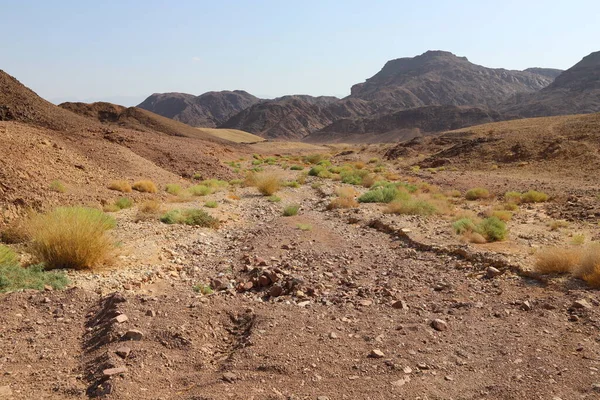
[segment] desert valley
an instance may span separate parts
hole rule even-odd
[[[197,94],[154,93],[134,108],[104,102],[51,104],[4,71],[0,71],[0,349],[0,399],[394,399],[600,399],[600,51],[585,56],[566,71],[535,66],[522,71],[488,68],[446,51],[427,51],[419,56],[391,60],[367,81],[353,85],[348,97],[294,95],[265,100],[241,90]]]

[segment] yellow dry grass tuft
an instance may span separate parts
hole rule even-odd
[[[158,190],[157,187],[152,181],[148,180],[141,180],[135,182],[132,187],[134,191],[135,190],[140,192],[149,193],[157,193]]]
[[[255,181],[255,185],[261,194],[265,196],[270,196],[277,192],[281,187],[281,180],[279,176],[275,174],[269,173],[264,173],[256,176]]]
[[[569,273],[575,270],[581,258],[581,253],[580,249],[562,248],[546,248],[540,250],[536,255],[536,259],[534,268],[538,272],[546,274],[553,273]]]
[[[575,275],[586,281],[589,285],[596,288],[600,287],[600,243],[593,243],[586,247],[582,252],[579,265],[575,271]]]
[[[128,193],[132,192],[132,188],[130,184],[125,180],[118,180],[110,183],[111,184],[107,187],[111,190],[120,191],[118,192]]]

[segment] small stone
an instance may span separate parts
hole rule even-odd
[[[524,301],[521,305],[521,309],[525,311],[531,311],[532,309],[532,307],[529,301]]]
[[[124,359],[128,357],[131,351],[131,350],[129,347],[124,346],[117,348],[115,351],[116,354]]]
[[[123,340],[129,340],[138,341],[142,340],[143,336],[144,336],[142,332],[138,330],[132,329],[126,332],[122,337]]]
[[[305,293],[303,291],[299,290],[297,290],[295,294],[297,296],[295,297],[301,298],[305,297]]]
[[[408,310],[408,306],[406,302],[403,300],[398,300],[392,304],[392,307],[396,309]]]
[[[273,285],[269,291],[269,295],[272,297],[277,297],[282,295],[283,291],[282,287],[278,285]]]
[[[444,320],[440,319],[434,319],[431,323],[431,325],[435,330],[440,331],[445,331],[448,329],[448,325]]]
[[[264,287],[268,286],[271,282],[270,278],[269,277],[265,275],[261,275],[258,280],[259,286]]]
[[[590,303],[583,299],[579,299],[579,300],[574,301],[571,306],[570,309],[589,309],[593,307],[590,304]]]
[[[329,335],[330,338],[333,339],[337,339],[338,337],[338,336],[335,332],[331,332]]]
[[[383,358],[385,355],[381,350],[377,349],[373,349],[369,354],[369,357],[372,358]]]
[[[53,287],[49,285],[44,285],[44,290],[47,291],[53,291]]]
[[[120,323],[122,323],[128,321],[128,319],[127,315],[124,314],[120,314],[114,318],[115,322]]]
[[[569,321],[576,322],[580,319],[579,318],[577,315],[570,315],[569,317]]]
[[[367,307],[372,305],[373,302],[370,300],[361,300],[357,303],[359,303],[359,305]]]
[[[596,392],[600,392],[600,383],[593,383],[592,386],[592,390]]]
[[[247,290],[251,290],[252,289],[254,285],[252,281],[250,281],[246,282],[243,286],[243,289],[247,291]]]
[[[300,307],[305,307],[310,304],[310,302],[308,299],[307,301],[303,301],[298,303],[297,305]]]
[[[154,317],[156,316],[156,311],[152,310],[147,310],[145,315],[147,316]]]
[[[406,376],[396,381],[391,382],[392,385],[397,387],[401,387],[403,386],[410,381],[410,377]]]
[[[351,380],[355,380],[359,379],[359,376],[355,375],[351,375],[353,376],[349,376],[348,379]]]
[[[132,290],[132,285],[128,284],[124,284],[123,287],[124,290]]]
[[[486,274],[487,278],[494,278],[498,276],[502,275],[503,272],[494,267],[488,267],[486,271]]]
[[[453,381],[453,378],[450,376],[445,376],[444,380],[445,379],[447,381]]]
[[[48,297],[44,297],[43,302],[46,303],[50,303],[51,301]]]
[[[115,375],[117,375],[125,373],[127,370],[127,368],[125,367],[119,367],[115,368],[111,368],[103,370],[103,375],[105,378],[109,378]]]
[[[317,396],[317,400],[329,400],[329,397],[325,396]]]
[[[406,374],[411,374],[412,372],[412,368],[408,366],[407,366],[403,368],[403,372]]]
[[[227,372],[223,374],[222,378],[225,382],[232,383],[236,381],[237,380],[237,376],[233,373],[231,372]]]

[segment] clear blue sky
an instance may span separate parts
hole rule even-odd
[[[483,66],[519,69],[535,66],[567,69],[590,52],[600,50],[600,1],[474,0],[423,1],[381,0],[226,1],[107,0],[103,1],[71,0],[56,1],[0,0],[0,67],[47,99],[119,99],[131,103],[157,92],[177,91],[198,94],[211,90],[243,89],[260,96],[276,96],[294,93],[343,96],[349,93],[350,86],[376,74],[387,60],[421,54],[428,49],[447,50]]]

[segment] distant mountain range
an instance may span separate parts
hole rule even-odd
[[[523,71],[488,68],[471,63],[468,59],[443,51],[428,51],[419,56],[388,61],[378,73],[364,82],[352,86],[350,96],[343,98],[294,95],[268,100],[260,99],[242,91],[209,92],[199,96],[177,93],[153,94],[138,107],[198,127],[218,127],[239,129],[270,139],[319,141],[344,141],[346,137],[356,141],[393,141],[406,137],[468,126],[481,123],[525,117],[598,112],[600,108],[600,52],[590,54],[579,63],[566,71],[548,68],[529,68]]]

